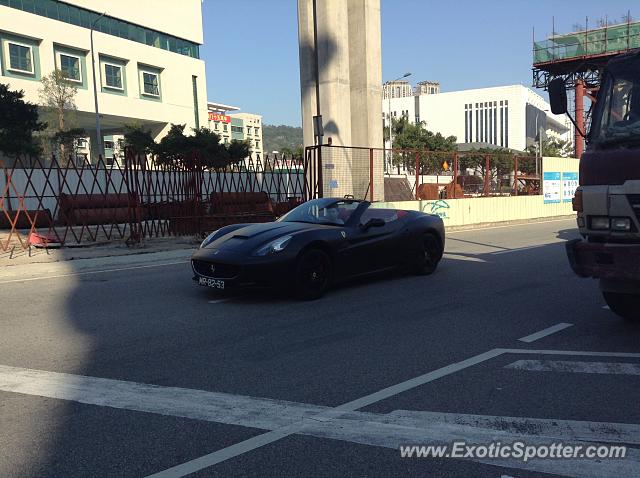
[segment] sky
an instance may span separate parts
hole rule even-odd
[[[571,32],[576,23],[585,24],[587,16],[592,27],[599,18],[619,19],[630,10],[633,18],[640,18],[640,8],[634,1],[601,0],[381,0],[382,52],[382,82],[397,78],[407,72],[413,73],[408,79],[414,86],[419,81],[430,80],[440,81],[442,92],[514,84],[532,85],[531,67],[533,28],[536,40],[546,39],[551,33],[554,18],[556,33]],[[205,35],[200,57],[206,61],[208,100],[240,107],[244,111],[263,115],[265,124],[301,126],[301,119],[296,0],[204,0],[203,17]]]

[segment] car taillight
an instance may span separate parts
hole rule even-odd
[[[574,196],[572,200],[572,207],[573,211],[580,212],[584,211],[583,210],[583,201],[582,190],[578,189],[577,189]]]

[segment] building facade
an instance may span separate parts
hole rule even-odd
[[[88,145],[93,158],[104,151],[106,137],[122,135],[126,124],[138,124],[151,131],[156,141],[164,135],[172,123],[185,124],[188,129],[207,125],[207,103],[205,65],[199,58],[199,49],[203,42],[201,0],[156,0],[150,9],[146,2],[82,0],[0,0],[0,82],[8,83],[11,89],[24,90],[27,101],[40,105],[41,78],[58,69],[78,88],[75,102],[77,109],[72,127],[84,128],[90,139]],[[103,151],[98,148],[95,108],[94,79],[100,115]],[[92,53],[95,60],[95,79],[92,66]],[[93,26],[93,48],[91,52],[91,33]]]
[[[251,154],[254,159],[262,158],[264,153],[262,116],[256,114],[241,112],[237,112],[240,108],[220,103],[209,102],[208,128],[219,135],[223,143],[228,144],[231,140],[247,141],[249,145]]]
[[[382,102],[384,123],[388,127],[389,111],[393,118],[404,117],[415,123],[424,122],[426,129],[447,136],[455,136],[458,143],[475,144],[482,146],[509,148],[513,150],[522,151],[535,142],[541,130],[544,136],[570,141],[570,129],[566,115],[553,115],[550,111],[550,106],[542,97],[530,89],[520,85],[512,85],[450,92],[420,94],[418,88],[414,97],[395,98]]]

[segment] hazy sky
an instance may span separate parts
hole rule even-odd
[[[585,17],[589,17],[590,27],[600,18],[618,19],[630,9],[632,17],[640,17],[640,8],[635,1],[602,0],[381,0],[382,16],[382,54],[383,82],[411,71],[410,81],[436,80],[441,82],[442,91],[446,91],[512,84],[531,85],[532,29],[535,28],[536,40],[544,39],[551,33],[553,16],[557,32],[572,31],[575,23],[585,24]],[[207,66],[208,99],[241,107],[244,111],[263,114],[265,124],[301,125],[296,0],[205,0],[203,10],[205,38],[202,54]]]

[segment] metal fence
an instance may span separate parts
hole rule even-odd
[[[250,158],[222,169],[206,169],[196,155],[186,156],[170,164],[160,164],[156,159],[134,154],[131,150],[126,150],[124,165],[107,165],[101,158],[96,164],[70,158],[64,163],[55,158],[30,160],[20,159],[0,163],[0,251],[14,248],[27,248],[34,243],[44,245],[78,243],[117,239],[137,242],[145,238],[189,234],[203,234],[220,226],[236,222],[254,222],[272,220],[301,202],[316,197],[319,188],[308,179],[316,176],[315,167],[305,158],[288,158],[278,155],[255,159]]]
[[[323,145],[306,148],[306,157],[317,164],[320,177],[314,179],[319,187],[319,196],[330,195],[331,181],[348,185],[349,191],[354,197],[371,200],[383,197],[384,183],[375,171],[385,171],[386,176],[405,176],[413,191],[411,199],[427,199],[501,196],[541,194],[541,162],[537,157],[509,153],[459,152],[435,152],[424,150],[365,148]]]

